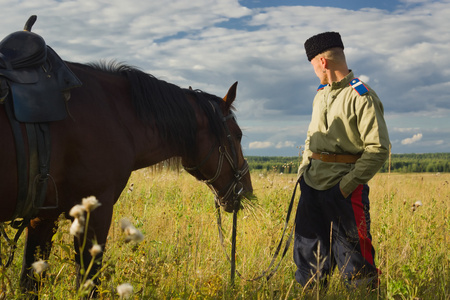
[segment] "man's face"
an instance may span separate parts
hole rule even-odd
[[[325,58],[321,57],[318,55],[311,60],[311,63],[314,69],[316,75],[320,80],[321,84],[329,84],[326,72],[324,72],[325,68],[324,66],[324,62]]]

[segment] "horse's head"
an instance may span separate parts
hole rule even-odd
[[[253,194],[253,190],[250,176],[248,163],[244,158],[241,145],[242,133],[232,109],[232,105],[236,97],[236,93],[237,81],[230,88],[226,96],[222,99],[208,100],[207,106],[203,105],[203,111],[206,112],[205,116],[199,118],[199,127],[197,133],[196,150],[193,158],[183,159],[184,168],[191,174],[208,185],[214,193],[216,197],[216,203],[224,208],[226,212],[231,212],[235,209],[240,209],[240,201],[242,197],[248,198]]]

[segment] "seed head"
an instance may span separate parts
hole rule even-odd
[[[127,243],[131,241],[137,242],[137,243],[141,242],[144,238],[143,234],[137,229],[132,225],[130,226],[129,226],[124,230],[125,236],[126,234],[125,241]]]
[[[118,294],[121,299],[126,299],[130,298],[133,293],[133,288],[131,284],[127,283],[120,284],[122,285],[117,286],[117,290]]]
[[[86,280],[82,287],[84,289],[82,290],[88,291],[94,287],[95,285],[93,281],[94,280],[89,279],[87,280]]]
[[[83,205],[78,204],[74,206],[73,206],[69,213],[69,215],[75,218],[77,218],[84,217],[85,209]]]
[[[48,263],[45,261],[41,259],[32,264],[32,267],[34,271],[38,274],[40,274],[46,270],[47,268],[48,270]]]
[[[83,233],[84,229],[84,222],[80,222],[80,220],[79,218],[75,218],[70,228],[70,234],[74,236],[78,237]]]
[[[133,226],[131,222],[126,218],[122,218],[120,221],[121,229],[123,232],[127,227],[132,226]]]
[[[137,242],[141,242],[142,241],[144,237],[142,233],[132,225],[132,224],[128,219],[124,218],[122,219],[121,220],[121,228],[125,235],[125,242],[127,242],[127,243],[131,241]]]
[[[102,252],[102,247],[100,245],[96,244],[95,243],[89,251],[92,257],[95,257]]]
[[[87,212],[91,212],[92,211],[101,205],[101,204],[94,195],[89,197],[85,198],[82,199],[82,204]]]

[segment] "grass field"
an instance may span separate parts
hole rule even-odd
[[[133,299],[450,299],[450,184],[450,174],[378,174],[369,184],[371,188],[370,192],[373,242],[377,253],[376,260],[381,272],[380,292],[369,294],[364,290],[348,290],[342,284],[336,271],[333,276],[327,294],[319,293],[316,289],[305,290],[294,281],[295,266],[292,257],[292,244],[274,277],[269,280],[248,281],[267,268],[282,232],[287,208],[296,179],[294,175],[252,173],[253,185],[258,201],[248,206],[238,215],[237,269],[243,277],[236,277],[234,288],[230,283],[230,265],[219,241],[213,195],[207,187],[184,172],[178,173],[170,171],[155,172],[150,169],[143,169],[133,173],[128,184],[134,188],[125,190],[115,207],[113,220],[104,257],[105,268],[99,275],[103,280],[99,290],[101,299],[118,299],[117,286],[128,282],[133,288]],[[54,246],[48,265],[47,276],[40,282],[39,299],[76,299],[75,270],[73,260],[72,237],[69,233],[70,221],[62,219],[60,230],[54,235]],[[0,271],[1,299],[22,299],[19,290],[18,276],[21,266],[22,236],[12,268]],[[125,243],[119,221],[124,217],[128,218],[144,235],[144,240],[139,244]],[[229,254],[231,233],[232,214],[222,214],[226,238],[225,245]],[[420,201],[421,205],[412,207]]]

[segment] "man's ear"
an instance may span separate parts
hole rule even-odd
[[[328,61],[325,57],[321,56],[320,58],[319,56],[319,60],[322,67],[322,69],[328,69]]]

